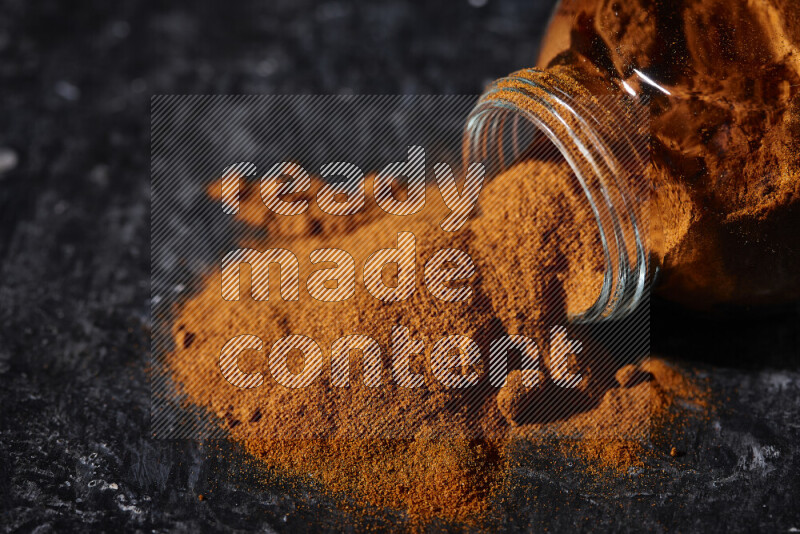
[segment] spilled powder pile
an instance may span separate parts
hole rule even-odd
[[[599,346],[580,359],[571,355],[570,367],[587,378],[574,394],[590,401],[583,410],[549,420],[525,419],[526,406],[548,402],[554,387],[549,385],[546,328],[587,307],[599,293],[604,274],[591,214],[564,165],[551,162],[531,162],[520,165],[495,178],[481,193],[480,213],[457,233],[444,233],[438,225],[448,211],[435,189],[429,188],[426,207],[414,216],[396,217],[368,207],[364,216],[350,225],[320,221],[308,227],[272,221],[252,206],[239,212],[243,221],[266,226],[274,233],[260,248],[285,247],[304,259],[315,249],[332,246],[350,252],[359,268],[375,249],[395,246],[398,231],[415,233],[418,288],[408,300],[388,304],[375,299],[364,288],[360,267],[353,298],[332,304],[311,299],[301,282],[300,300],[257,302],[248,297],[249,271],[242,269],[242,301],[229,302],[220,298],[220,268],[210,271],[200,292],[182,306],[175,324],[176,350],[168,356],[168,366],[188,401],[217,415],[232,437],[268,467],[295,474],[308,475],[328,489],[363,500],[364,506],[400,509],[421,523],[434,517],[477,522],[501,487],[508,446],[514,439],[545,440],[560,436],[586,436],[581,440],[560,442],[564,452],[586,458],[597,471],[622,470],[639,463],[646,450],[640,439],[652,413],[653,421],[668,422],[679,399],[705,406],[706,399],[699,389],[668,364],[655,360],[617,370]],[[485,359],[492,340],[507,334],[525,334],[543,348],[542,384],[539,388],[519,387],[519,362],[510,361],[507,387],[499,389],[490,386],[485,366],[463,365],[462,373],[479,372],[479,384],[463,390],[445,388],[435,379],[430,364],[431,347],[448,333],[473,338]],[[268,351],[272,342],[290,333],[307,335],[323,349],[323,374],[306,389],[287,389],[269,377]],[[433,297],[422,284],[423,263],[441,248],[457,248],[469,253],[477,268],[469,283],[473,296],[465,302],[444,302]],[[360,354],[351,354],[349,387],[331,387],[330,346],[336,339],[349,334],[369,335],[380,344],[383,364],[380,388],[366,386]],[[266,378],[262,386],[245,390],[232,387],[219,372],[219,351],[230,338],[245,333],[259,336],[267,346],[261,351],[246,351],[239,356],[239,367],[245,373],[262,372]],[[412,360],[411,371],[425,375],[425,388],[401,388],[390,379],[390,329],[394,324],[406,327],[411,338],[423,341],[425,350]],[[289,367],[294,373],[303,370],[302,357],[290,355]],[[312,268],[300,261],[300,280],[307,280]],[[397,272],[383,273],[388,285]],[[601,434],[624,437],[612,439],[593,437]]]

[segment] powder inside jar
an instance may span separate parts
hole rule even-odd
[[[599,231],[589,204],[570,168],[565,162],[549,162],[533,160],[519,164],[501,174],[488,184],[482,194],[480,215],[472,223],[477,245],[487,264],[486,275],[490,281],[495,313],[507,328],[516,329],[541,321],[549,314],[551,325],[563,322],[565,314],[575,315],[589,309],[601,292],[605,266]]]

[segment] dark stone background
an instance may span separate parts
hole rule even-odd
[[[0,0],[0,481],[0,525],[7,532],[95,530],[184,531],[212,530],[309,531],[403,527],[402,514],[378,510],[356,515],[328,499],[312,483],[275,477],[264,483],[245,456],[228,443],[160,442],[148,438],[149,250],[149,96],[161,93],[478,93],[487,81],[531,63],[551,2],[492,0],[480,8],[463,1],[427,3],[334,1],[189,2]],[[660,449],[647,470],[597,484],[560,458],[522,451],[513,490],[498,501],[485,526],[493,530],[529,530],[788,531],[800,527],[800,454],[798,450],[800,402],[800,309],[742,311],[709,318],[654,302],[652,341],[655,352],[677,358],[710,380],[721,408],[711,421],[698,422],[672,440],[686,455],[676,460]],[[458,529],[458,525],[435,523],[431,529]]]

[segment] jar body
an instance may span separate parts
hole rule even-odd
[[[662,296],[700,309],[728,304],[741,305],[779,303],[800,298],[800,3],[789,0],[703,0],[563,0],[556,10],[543,42],[537,68],[545,72],[566,68],[593,83],[592,89],[646,99],[650,114],[650,177],[652,181],[651,218],[659,230],[649,249],[660,271],[655,289]]]

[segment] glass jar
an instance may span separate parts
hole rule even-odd
[[[702,310],[729,305],[771,304],[794,300],[800,296],[800,52],[800,4],[784,1],[564,0],[557,7],[544,38],[537,66],[501,78],[487,88],[467,120],[464,143],[465,157],[486,159],[490,175],[528,157],[562,157],[569,163],[596,216],[607,265],[603,289],[594,306],[573,318],[583,320],[622,316],[634,309],[651,282],[661,296]]]

